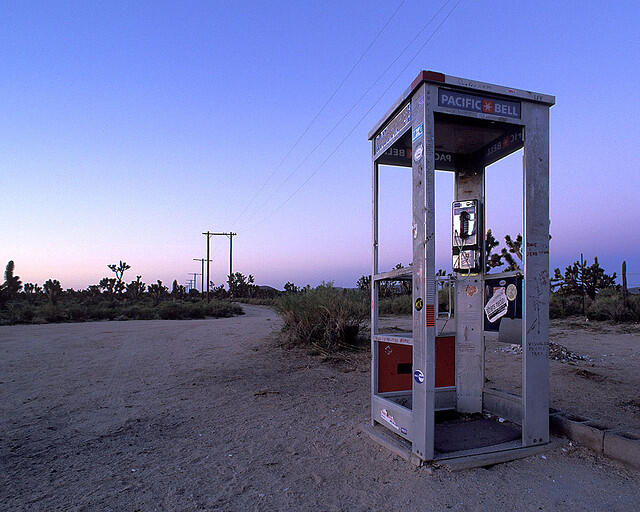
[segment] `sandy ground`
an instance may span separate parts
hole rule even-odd
[[[369,379],[364,354],[356,365],[325,363],[300,351],[285,351],[277,346],[272,331],[280,326],[276,315],[266,307],[245,306],[247,315],[237,318],[183,321],[142,321],[0,327],[0,501],[2,510],[452,510],[637,510],[640,502],[640,474],[561,441],[545,455],[485,468],[450,474],[445,469],[416,468],[371,442],[357,427],[369,417],[368,391]],[[592,370],[599,373],[612,368],[611,347]],[[563,344],[569,345],[572,334],[565,335]],[[616,400],[627,400],[626,391]],[[571,401],[579,409],[582,401]]]

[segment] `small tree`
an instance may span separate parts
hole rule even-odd
[[[54,306],[57,302],[58,297],[62,294],[62,288],[60,282],[57,280],[48,279],[43,285],[44,291],[48,298],[49,302]]]
[[[506,247],[501,250],[501,255],[507,265],[504,271],[511,271],[520,270],[520,267],[514,256],[522,263],[522,245],[523,239],[521,234],[518,234],[515,239],[512,239],[510,235],[505,235],[504,239]]]
[[[253,275],[244,276],[240,271],[229,275],[229,281],[230,293],[234,298],[243,297],[251,297],[256,287],[254,284],[255,280]]]
[[[492,229],[488,229],[486,234],[485,245],[485,272],[489,273],[492,268],[499,267],[502,263],[502,253],[493,253],[493,249],[497,248],[499,246],[499,242],[495,238],[492,233]]]
[[[293,283],[288,281],[289,282],[285,283],[284,288],[285,293],[290,294],[300,293],[300,288]]]
[[[139,300],[144,292],[146,287],[145,283],[141,281],[141,275],[137,275],[135,281],[131,281],[126,287],[126,291],[127,295],[131,300],[135,301]]]
[[[212,296],[217,299],[223,299],[227,297],[227,293],[225,289],[223,284],[216,286],[213,281],[210,281],[209,285],[209,289]]]
[[[616,273],[608,274],[600,266],[596,256],[592,265],[588,265],[581,255],[581,259],[576,261],[571,265],[566,267],[563,275],[557,267],[550,285],[561,295],[577,295],[583,297],[583,313],[584,311],[584,298],[588,296],[593,300],[600,290],[616,286]]]
[[[168,288],[162,284],[162,280],[158,280],[157,283],[149,285],[148,289],[148,293],[153,297],[154,301],[154,305],[158,305],[161,299],[168,294]]]
[[[177,281],[178,280],[174,280],[172,284],[171,297],[175,300],[180,299],[184,299],[187,293],[185,288],[183,285],[179,285]]]
[[[37,284],[31,283],[25,283],[23,287],[24,292],[28,303],[30,303],[34,302],[34,298],[36,297],[36,290]]]
[[[111,264],[106,266],[115,273],[116,279],[114,290],[118,295],[121,295],[125,288],[123,281],[123,275],[125,271],[131,268],[127,263],[120,260],[118,264]]]
[[[371,290],[371,276],[369,275],[362,275],[358,280],[356,284],[357,284],[358,289],[364,292],[370,292]],[[285,289],[286,291],[286,286]]]
[[[102,293],[108,296],[110,300],[113,300],[115,292],[116,280],[115,278],[109,278],[105,277],[99,282],[98,286],[102,291]]]
[[[22,289],[22,284],[18,276],[14,276],[14,262],[11,260],[7,263],[4,275],[5,279],[4,283],[0,284],[0,301],[4,302],[4,301],[12,299]]]

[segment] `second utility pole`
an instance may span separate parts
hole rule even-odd
[[[233,272],[232,268],[233,254],[232,241],[233,243],[233,236],[237,236],[237,233],[231,232],[218,232],[216,233],[212,233],[212,235],[221,236],[227,236],[230,241],[230,251],[229,274],[229,291],[230,299],[234,298],[233,297],[232,288],[231,283],[232,285]]]
[[[194,261],[199,261],[202,263],[201,284],[201,290],[203,300],[204,298],[204,289],[205,291],[204,284],[205,275],[204,262],[206,261],[210,261],[209,259],[205,260],[205,258],[193,258]],[[207,280],[208,278],[208,271],[207,273]],[[208,289],[208,284],[207,287]]]

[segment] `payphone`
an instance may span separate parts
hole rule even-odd
[[[452,204],[452,267],[455,272],[460,272],[477,273],[480,269],[480,259],[478,237],[480,223],[477,199],[461,201],[454,201]]]

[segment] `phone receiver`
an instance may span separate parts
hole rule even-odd
[[[463,211],[460,215],[460,236],[462,239],[466,239],[469,235],[469,223],[470,215],[467,211]]]

